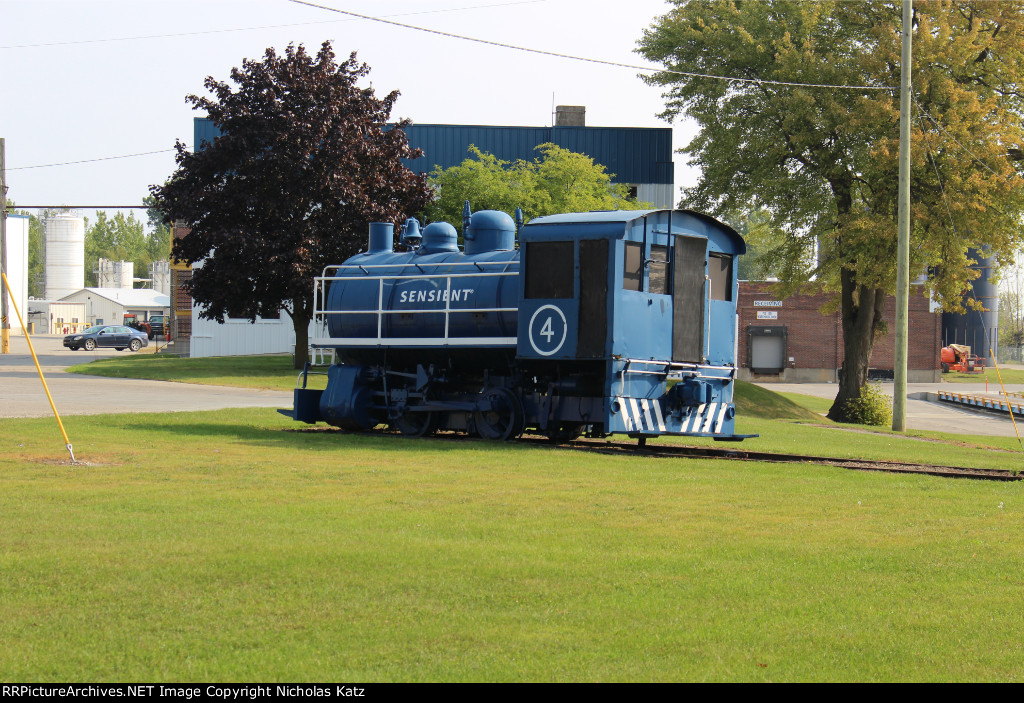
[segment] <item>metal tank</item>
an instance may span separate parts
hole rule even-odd
[[[421,231],[408,225],[402,240],[419,239],[419,246],[413,251],[395,252],[393,226],[389,223],[371,223],[368,252],[353,257],[327,275],[333,277],[324,299],[328,335],[339,344],[338,354],[344,359],[364,361],[382,347],[425,361],[446,359],[457,347],[514,347],[517,330],[519,251],[515,249],[515,223],[507,214],[494,211],[480,211],[472,215],[465,231],[466,252],[459,251],[455,229],[447,223],[432,223]]]
[[[148,275],[151,282],[151,288],[165,295],[170,295],[170,268],[169,261],[164,260],[152,262],[148,265]]]
[[[980,274],[971,284],[971,288],[964,297],[963,302],[965,314],[944,312],[942,316],[942,335],[943,345],[957,344],[969,346],[975,355],[986,358],[990,356],[990,351],[995,354],[998,361],[998,313],[999,307],[998,288],[993,279],[993,270],[996,262],[995,257],[986,257],[985,253],[970,249],[967,256],[977,262],[972,268],[979,270]],[[967,302],[973,299],[982,304],[985,309],[981,311],[971,309]]]
[[[66,212],[46,219],[45,224],[45,296],[51,300],[57,300],[83,289],[85,280],[84,253],[84,219]]]
[[[133,288],[134,274],[134,261],[114,261],[99,257],[97,264],[97,287],[102,288]]]

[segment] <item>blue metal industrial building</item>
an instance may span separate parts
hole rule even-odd
[[[674,167],[672,159],[672,128],[585,127],[585,110],[578,106],[560,106],[556,109],[555,126],[542,127],[435,124],[412,124],[406,130],[410,145],[423,151],[425,156],[412,160],[403,160],[410,169],[417,172],[429,172],[438,167],[445,169],[459,164],[469,156],[468,147],[472,145],[505,161],[532,160],[539,156],[536,147],[545,143],[551,143],[574,152],[586,154],[596,163],[606,167],[614,182],[629,185],[639,200],[651,203],[656,208],[670,208],[674,206]],[[219,133],[211,121],[205,118],[195,118],[194,143],[197,149],[204,141],[211,142]]]

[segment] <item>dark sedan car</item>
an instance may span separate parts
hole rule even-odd
[[[63,346],[75,350],[83,348],[89,352],[100,347],[113,348],[119,351],[127,348],[134,352],[148,345],[147,333],[122,325],[103,325],[90,327],[78,333],[65,336],[63,342]]]

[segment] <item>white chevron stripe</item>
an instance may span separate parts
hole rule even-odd
[[[716,403],[711,403],[708,408],[707,416],[701,430],[704,433],[709,433],[712,423],[714,419],[715,409],[718,404]]]
[[[641,415],[635,398],[629,398],[628,401],[633,415],[635,419],[636,429],[640,431],[644,429]]]
[[[623,398],[619,397],[615,400],[617,400],[619,407],[623,414],[626,431],[633,431],[633,421],[629,411],[629,409]]]
[[[651,413],[650,408],[650,404],[649,400],[645,398],[641,400],[641,406],[648,426],[652,431],[656,429]]]
[[[715,426],[714,431],[715,435],[721,433],[721,431],[727,409],[727,404],[722,403]]]
[[[660,406],[660,401],[654,400],[652,403],[654,410],[659,429],[661,432],[665,432],[666,428]]]

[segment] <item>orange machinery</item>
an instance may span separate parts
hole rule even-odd
[[[952,344],[941,349],[940,358],[942,372],[957,371],[968,373],[982,373],[985,368],[985,359],[971,353],[971,347],[963,345]]]

